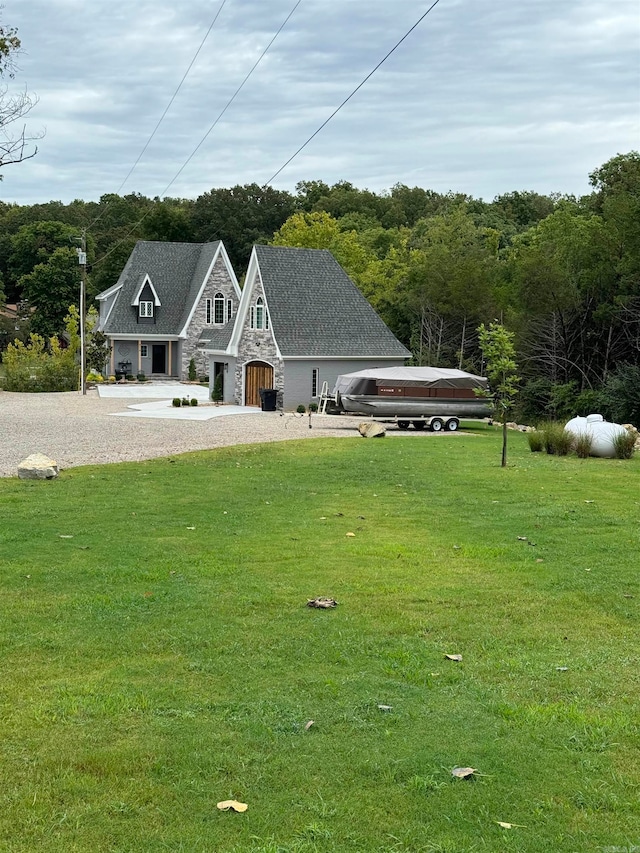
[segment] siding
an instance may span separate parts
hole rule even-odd
[[[312,372],[315,367],[319,372],[318,383],[318,395],[325,380],[331,393],[338,375],[368,369],[381,367],[404,366],[405,358],[379,360],[373,359],[315,359],[294,360],[284,360],[284,410],[293,410],[300,404],[307,406],[311,402],[318,402],[311,397],[312,383]]]

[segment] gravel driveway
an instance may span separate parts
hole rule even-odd
[[[152,420],[115,416],[111,413],[122,412],[135,400],[100,398],[95,390],[90,390],[84,398],[76,392],[35,394],[0,392],[0,477],[17,476],[18,463],[32,453],[41,452],[53,458],[62,469],[81,465],[141,460],[198,450],[234,445],[319,437],[343,437],[357,436],[358,419],[313,415],[311,430],[308,416],[298,416],[291,414],[265,413],[217,417],[207,421]]]

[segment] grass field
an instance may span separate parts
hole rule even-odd
[[[190,851],[224,853],[388,852],[392,851],[554,853],[636,849],[640,844],[639,683],[638,653],[640,460],[626,462],[530,454],[523,436],[511,436],[510,465],[500,470],[500,435],[394,436],[383,440],[315,441],[235,448],[142,463],[71,469],[52,482],[0,481],[0,775],[0,851],[26,851]],[[321,594],[338,598],[336,610],[311,610],[305,601]],[[230,797],[248,803],[247,813],[219,812],[215,804]],[[450,775],[456,765],[478,768],[478,778],[459,781]],[[464,655],[461,664],[444,658],[445,653]]]

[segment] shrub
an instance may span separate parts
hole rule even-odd
[[[181,405],[181,399],[179,398],[173,398],[172,402],[172,406],[175,407],[180,407]]]
[[[545,445],[545,441],[543,433],[538,431],[535,431],[527,433],[527,439],[531,452],[540,452],[544,449]]]
[[[211,397],[214,402],[218,403],[222,401],[223,397],[223,379],[222,374],[218,374],[215,379]]]
[[[195,359],[191,358],[189,362],[188,369],[188,378],[190,382],[195,382],[197,375],[195,363]]]
[[[86,376],[86,381],[89,382],[100,383],[104,382],[104,378],[99,372],[90,371]]]
[[[189,406],[190,404],[189,398],[188,397],[184,397],[183,399],[182,397],[181,405],[184,406]]]
[[[126,377],[125,377],[127,381],[134,381],[135,377],[131,374],[126,374]]]
[[[190,406],[194,407],[197,406],[198,406],[198,399],[196,398],[192,398],[190,401]]]
[[[302,414],[304,414],[306,411],[306,407],[302,404],[301,404],[297,406],[296,412]]]
[[[209,380],[209,376],[204,374],[202,374],[198,376],[198,382],[201,384],[207,384],[208,386]]]
[[[314,413],[318,411],[318,404],[313,402],[311,403],[310,403],[308,408],[310,412]]]
[[[5,370],[5,379],[4,386],[7,391],[26,392],[56,392],[77,390],[79,386],[79,368],[75,358],[75,350],[73,345],[63,351],[55,337],[49,340],[47,349],[44,338],[32,333],[27,344],[17,340],[8,346],[3,356],[3,363]]]
[[[108,381],[110,384],[114,384],[116,382],[116,378],[115,375],[109,375],[108,380]]]
[[[587,458],[591,455],[593,438],[591,432],[586,432],[581,434],[574,440],[574,449],[578,457],[583,458]]]
[[[637,431],[629,431],[625,430],[624,433],[619,433],[614,437],[613,442],[615,458],[620,459],[630,459],[634,455],[635,449],[635,445],[638,435]]]
[[[144,373],[145,372],[141,372],[137,374],[137,380],[140,382],[144,382],[146,381],[146,377]]]
[[[544,438],[544,444],[547,454],[554,455],[567,455],[571,449],[574,439],[572,434],[566,430],[562,424],[557,422],[548,422],[542,426],[542,431]]]
[[[578,394],[575,401],[573,416],[578,416],[585,417],[590,414],[599,413],[604,408],[603,404],[602,393],[593,389],[586,389]]]

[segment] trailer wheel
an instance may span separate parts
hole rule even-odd
[[[440,418],[432,418],[430,423],[430,427],[431,431],[435,432],[439,432],[443,430],[444,424],[443,420]]]
[[[459,426],[459,420],[456,418],[450,418],[445,424],[445,430],[447,431],[454,432],[458,430]]]
[[[426,425],[427,424],[423,421],[414,421],[412,422],[414,429],[415,429],[419,431],[425,429]]]
[[[410,425],[409,421],[402,420],[397,422],[398,428],[401,430],[408,430]]]

